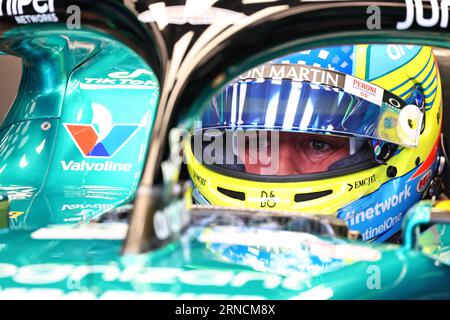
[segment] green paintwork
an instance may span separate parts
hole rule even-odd
[[[0,191],[6,192],[11,201],[11,211],[16,212],[9,225],[14,229],[30,229],[49,224],[83,222],[101,214],[107,210],[130,200],[135,192],[142,169],[146,150],[159,95],[158,81],[151,70],[139,55],[118,41],[97,31],[81,30],[69,30],[64,27],[53,27],[25,26],[6,33],[0,42],[0,47],[23,58],[23,74],[18,95],[0,128]],[[103,134],[113,125],[118,123],[137,124],[141,125],[129,141],[110,158],[86,158],[78,149],[65,127],[66,123],[77,124],[93,124],[98,133]],[[76,166],[71,170],[69,164],[84,162],[97,169],[108,161],[130,165],[131,169],[127,171],[108,171],[82,170]]]
[[[203,240],[202,235],[214,233],[214,228],[191,228],[181,240],[153,252],[135,256],[120,256],[121,238],[127,225],[118,223],[110,223],[99,225],[76,225],[54,226],[33,231],[4,231],[0,236],[0,285],[3,289],[0,293],[0,298],[38,298],[44,294],[46,298],[91,298],[114,299],[118,298],[167,299],[179,298],[192,299],[215,298],[219,299],[238,298],[282,299],[400,299],[421,298],[425,299],[450,298],[450,288],[441,284],[450,282],[450,267],[445,264],[439,264],[422,252],[395,245],[376,245],[333,239],[323,239],[298,233],[297,238],[308,237],[310,245],[308,250],[287,244],[269,249],[257,246],[247,252],[260,254],[247,260],[245,265],[231,261],[225,251],[217,250],[218,246]],[[322,248],[321,260],[325,261],[332,255],[340,255],[341,266],[300,271],[300,267],[308,267],[308,258]],[[276,260],[282,259],[292,267],[289,272],[280,272]],[[261,265],[265,253],[273,255],[272,262],[261,271]],[[284,235],[274,232],[273,239]],[[374,275],[379,275],[379,282],[373,279]],[[228,244],[228,250],[232,250],[234,244]],[[413,218],[415,207],[408,216]],[[440,245],[448,247],[449,241]],[[102,235],[104,239],[93,239]]]
[[[403,220],[404,240],[404,244],[405,248],[410,249],[414,249],[415,245],[414,233],[416,228],[423,224],[430,223],[430,211],[432,207],[432,201],[424,201],[417,205],[415,211],[409,213],[411,216]]]

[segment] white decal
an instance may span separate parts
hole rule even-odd
[[[106,89],[127,89],[138,90],[145,89],[145,90],[158,88],[158,83],[154,80],[148,79],[146,80],[137,78],[144,75],[152,77],[154,73],[148,70],[144,69],[137,69],[133,72],[123,71],[113,72],[108,74],[108,77],[104,78],[100,77],[89,77],[84,79],[84,82],[80,83],[80,88],[89,90]]]
[[[395,61],[401,58],[406,55],[405,48],[408,50],[414,49],[416,47],[413,45],[393,45],[391,44],[386,46],[386,51],[391,60]]]
[[[397,23],[396,28],[399,30],[404,30],[410,28],[415,18],[418,25],[424,27],[435,27],[438,23],[440,17],[440,28],[447,28],[448,24],[448,9],[450,4],[450,0],[444,0],[439,3],[437,0],[430,0],[431,8],[431,17],[427,18],[424,17],[423,4],[422,0],[405,0],[406,6],[406,17],[404,21]],[[440,4],[440,10],[438,9]]]
[[[33,288],[13,287],[0,290],[0,300],[40,300],[44,299],[51,300],[92,300],[96,299],[105,300],[174,300],[178,299],[185,300],[245,300],[264,300],[265,296],[247,295],[238,295],[195,293],[181,293],[179,294],[171,292],[155,291],[147,291],[143,292],[120,290],[107,290],[100,293],[76,290],[70,291],[65,291],[60,289],[46,288]]]
[[[344,90],[349,93],[360,97],[375,104],[381,106],[382,102],[384,90],[381,88],[368,82],[348,75],[345,79]]]
[[[156,4],[149,6],[149,10],[138,15],[138,19],[142,22],[147,23],[152,22],[156,22],[161,26],[161,30],[166,24],[176,24],[180,25],[188,23],[192,25],[208,25],[213,24],[219,21],[224,24],[234,24],[248,17],[245,14],[221,8],[214,7],[206,8],[206,10],[189,10],[189,6],[185,6],[181,5],[177,6],[163,6]],[[201,1],[196,1],[200,3]]]
[[[223,271],[211,269],[197,270],[185,270],[181,268],[169,267],[137,267],[133,265],[121,269],[116,264],[104,265],[84,265],[56,264],[52,263],[46,264],[29,264],[25,266],[3,263],[0,267],[0,278],[5,279],[11,278],[16,284],[54,284],[63,281],[73,287],[81,286],[82,281],[88,279],[91,274],[100,274],[102,282],[132,282],[136,284],[159,284],[172,285],[178,283],[201,287],[223,287],[230,286],[234,288],[239,288],[247,286],[254,287],[258,283],[261,289],[271,290],[281,288],[296,291],[304,287],[304,281],[298,281],[298,274],[294,274],[284,277],[279,275],[252,271]],[[223,279],[217,276],[221,275]],[[39,288],[44,290],[47,288]]]
[[[16,1],[8,0],[0,0],[0,16],[13,16],[18,24],[40,23],[49,22],[58,22],[58,19],[54,12],[54,0],[14,0]],[[24,14],[24,9],[29,10],[33,10],[35,14],[28,15]]]
[[[290,79],[301,82],[306,81],[314,83],[320,83],[330,85],[337,87],[339,86],[340,80],[343,76],[336,73],[332,73],[318,68],[312,68],[302,65],[289,65],[273,64],[275,65],[266,64],[251,69],[238,77],[243,80],[251,78],[256,79],[268,78],[275,79]]]
[[[132,170],[132,163],[119,163],[111,161],[100,162],[90,163],[85,160],[78,162],[72,160],[67,162],[63,160],[61,161],[62,169],[65,171],[109,171],[128,172]]]
[[[110,223],[106,224],[95,224],[79,225],[59,226],[43,228],[39,229],[31,234],[32,239],[82,239],[109,240],[123,240],[126,236],[128,225],[125,223]]]
[[[150,71],[145,69],[136,69],[135,71],[130,73],[130,72],[125,71],[115,72],[109,74],[108,77],[112,78],[123,79],[128,79],[137,78],[142,75],[148,75],[152,76],[153,74],[154,73]]]
[[[107,210],[115,206],[111,204],[107,204],[101,203],[99,204],[63,204],[61,210],[61,211],[72,210],[76,210],[83,209],[81,210],[88,209],[92,209]]]

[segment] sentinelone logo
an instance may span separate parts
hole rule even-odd
[[[112,158],[132,137],[136,133],[140,127],[138,124],[115,124],[107,135],[103,139],[99,139],[99,135],[92,124],[76,124],[66,123],[64,125],[70,136],[80,152],[86,158]],[[67,162],[63,160],[61,163],[64,171],[131,171],[132,167],[132,163],[118,163],[111,161],[89,163],[84,160],[80,162],[76,162],[72,160]]]
[[[58,18],[54,12],[54,0],[0,0],[0,16],[13,16],[18,24],[40,23],[47,22],[58,22]],[[24,15],[24,8],[28,11],[34,11],[34,14]]]

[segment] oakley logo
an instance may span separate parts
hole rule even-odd
[[[92,124],[64,124],[65,127],[78,149],[85,158],[110,158],[114,156],[138,130],[140,126],[137,124],[118,124],[114,125],[108,134],[103,139],[99,141],[99,135]]]

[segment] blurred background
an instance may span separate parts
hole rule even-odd
[[[21,59],[13,56],[5,55],[0,55],[0,97],[0,122],[2,122],[6,114],[14,100],[16,96],[18,89],[20,81],[22,69],[21,63]]]

